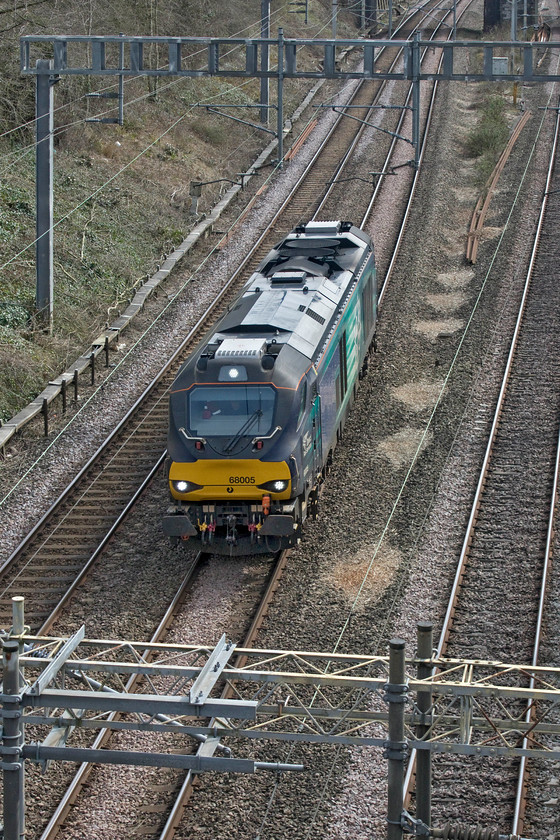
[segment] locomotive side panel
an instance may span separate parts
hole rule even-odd
[[[324,372],[319,373],[322,411],[322,444],[324,453],[334,449],[351,402],[353,389],[358,378],[375,331],[376,315],[376,298],[377,292],[374,261],[370,259],[351,295],[343,316],[331,340],[323,361]]]

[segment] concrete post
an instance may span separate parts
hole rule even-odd
[[[429,827],[431,822],[431,751],[418,749],[416,756],[416,817]],[[423,721],[417,725],[416,732],[418,740],[422,740],[430,728],[431,720],[432,692],[429,688],[425,691],[419,691],[417,697],[417,706]],[[432,656],[433,640],[433,625],[429,622],[420,622],[417,626],[417,655],[419,659],[429,660]],[[424,680],[431,676],[433,669],[425,664],[419,664],[417,670],[418,680]]]
[[[416,32],[412,45],[412,86],[413,90],[412,117],[412,137],[414,152],[414,168],[418,171],[419,164],[420,142],[420,47],[419,43],[420,39],[420,35]]]
[[[283,88],[284,56],[284,42],[283,29],[279,27],[278,34],[278,65],[277,118],[278,154],[279,167],[283,168]]]
[[[269,121],[269,77],[261,77],[260,84],[260,102],[261,106],[260,115],[260,120],[263,124],[267,125]],[[270,39],[270,0],[261,0],[261,38],[266,39]],[[261,72],[269,72],[269,45],[263,43],[261,49]]]
[[[3,640],[3,695],[2,718],[2,753],[3,784],[4,840],[24,840],[24,827],[22,816],[24,811],[23,760],[21,756],[21,735],[20,718],[21,712],[19,698],[19,644],[16,639]]]
[[[45,330],[52,331],[53,307],[53,133],[54,123],[53,110],[52,61],[39,59],[36,63],[36,238],[36,307],[39,320]]]
[[[14,596],[12,599],[12,632],[13,636],[21,637],[25,633],[24,612],[24,597],[20,596]],[[20,655],[22,652],[23,644],[23,640],[21,640],[20,649]]]
[[[390,643],[389,682],[385,687],[387,700],[389,704],[388,721],[388,730],[389,738],[386,748],[386,753],[388,760],[388,785],[387,840],[402,840],[401,818],[403,811],[403,795],[404,763],[407,751],[407,747],[404,737],[404,707],[407,691],[405,683],[405,642],[400,639],[392,639]]]

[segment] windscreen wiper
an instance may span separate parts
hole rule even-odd
[[[246,420],[230,442],[224,449],[224,453],[228,453],[232,451],[241,438],[248,433],[250,429],[254,424],[255,421],[263,416],[263,413],[261,409],[256,409],[250,417]]]

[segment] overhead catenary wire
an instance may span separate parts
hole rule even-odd
[[[514,212],[518,204],[522,190],[529,176],[529,168],[534,158],[541,135],[544,129],[547,112],[546,107],[543,112],[535,140],[526,161],[525,166],[502,231],[497,243],[477,296],[474,302],[456,350],[441,386],[434,405],[419,440],[388,516],[384,524],[346,618],[342,625],[332,650],[332,654],[337,653],[361,600],[367,581],[394,519],[413,471],[422,452],[451,377],[457,365],[463,346],[470,331],[475,316],[501,250],[504,239],[511,226]],[[308,840],[321,806],[328,800],[328,785],[334,766],[343,753],[344,747],[336,746],[334,759],[331,764],[307,828],[304,840]],[[377,638],[372,650],[377,651],[384,637],[384,631],[398,607],[405,584],[405,575],[402,575],[388,611],[385,623],[378,631]],[[436,487],[432,495],[432,503],[424,515],[423,522],[428,520],[438,488]],[[266,840],[263,832],[266,816],[263,819],[255,840]],[[281,782],[280,778],[270,795],[272,800],[276,797]],[[286,750],[286,761],[292,755],[295,745],[291,744]],[[448,458],[459,433],[459,428],[450,447]],[[512,279],[512,284],[518,275],[521,268],[519,266]],[[548,102],[549,106],[555,92],[551,89]],[[271,807],[267,807],[265,815],[270,812]],[[419,532],[416,545],[422,536]],[[505,311],[507,299],[502,306]],[[463,418],[467,411],[465,407]]]
[[[110,184],[125,171],[144,154],[186,118],[187,114],[201,103],[192,103],[186,113],[180,117],[153,142],[127,164],[109,178],[97,189],[51,226],[52,230],[67,219]],[[17,165],[23,158],[34,150],[36,144],[34,143],[25,148],[14,153],[17,157],[11,160],[10,164],[4,172]],[[232,85],[228,91],[222,91],[211,97],[204,97],[215,101],[234,90],[239,90],[253,81],[249,79],[238,85]],[[36,238],[1,266],[0,270],[8,266],[36,244]],[[57,135],[75,126],[83,124],[85,120],[81,119],[60,127],[56,128]],[[127,106],[140,102],[154,95],[151,91],[128,102]],[[161,91],[185,81],[184,77],[172,81],[159,90]],[[289,2],[273,14],[278,15],[288,7]],[[254,27],[258,24],[251,24],[247,29]],[[105,113],[110,113],[113,109],[108,109]],[[7,153],[7,158],[13,153]]]
[[[20,487],[27,477],[46,456],[54,445],[60,440],[82,414],[95,397],[103,391],[109,381],[120,373],[121,368],[151,332],[166,315],[168,311],[185,289],[201,272],[212,258],[221,251],[243,215],[243,209],[241,209],[231,223],[220,239],[170,298],[163,308],[144,331],[134,342],[123,356],[107,374],[105,381],[92,391],[90,395],[32,464],[26,470],[0,501],[0,508],[13,494]],[[280,164],[278,161],[271,169],[264,182],[265,186],[270,184],[279,169]]]
[[[0,140],[16,132],[32,127],[36,122],[36,117],[0,134]],[[260,33],[260,18],[227,38],[236,38],[251,30],[257,30],[254,37],[258,37]],[[87,98],[90,94],[86,93],[55,108],[53,114],[68,108]],[[186,81],[190,80],[190,77],[180,77],[158,87],[158,94]],[[82,118],[56,127],[57,134],[72,127],[84,124],[88,118]],[[153,90],[125,102],[123,107],[129,107],[134,104],[153,97]],[[290,6],[289,1],[271,13],[271,20],[280,18]],[[317,38],[332,22],[332,15],[323,26],[312,34],[310,38]],[[123,79],[125,84],[131,83],[143,78],[149,78],[145,73]],[[111,106],[99,112],[99,117],[104,117],[116,111],[118,106]],[[110,92],[116,90],[117,84],[110,84],[98,89],[98,93]],[[0,161],[13,155],[17,155],[23,149],[19,149],[0,155]],[[226,58],[240,48],[236,46],[222,54],[222,58]],[[192,54],[193,57],[206,51],[202,48]],[[34,149],[35,144],[33,143],[24,148]],[[166,65],[162,64],[159,69],[164,69]]]
[[[9,164],[3,171],[7,171],[14,166],[27,155],[33,153],[36,147],[35,141],[25,146],[0,156],[0,163],[5,159],[12,158]],[[74,121],[56,127],[55,132],[56,136],[59,137],[72,128],[86,124],[88,118],[81,118]],[[250,84],[251,80],[247,80],[237,85],[231,85],[225,90],[214,94],[211,98],[217,99],[227,95]],[[126,107],[129,107],[140,102],[147,100],[153,97],[153,93],[148,92],[126,102]],[[178,82],[185,82],[185,77],[172,82],[167,85],[160,87],[160,93]],[[113,112],[115,108],[111,108],[104,111],[100,112],[100,116],[104,116]],[[192,109],[198,106],[199,103],[191,103],[188,107]]]
[[[141,151],[132,158],[102,184],[82,200],[53,224],[51,230],[55,229],[90,201],[101,193],[108,186],[113,182],[156,145],[185,119],[195,108],[197,104],[192,104],[187,110],[162,132]],[[0,265],[0,271],[6,268],[36,244],[38,238],[35,238],[11,258]],[[222,94],[217,94],[216,98]],[[248,81],[243,84],[248,84]]]
[[[12,128],[0,133],[0,140],[13,134],[31,127],[35,125],[37,118],[33,118]],[[54,108],[53,113],[56,114],[62,110],[70,108],[89,97],[90,93],[85,93]],[[231,38],[241,37],[245,33],[254,30],[260,34],[260,19],[249,24],[234,34],[226,37]],[[189,77],[180,77],[158,88],[158,93],[189,79]],[[289,1],[271,13],[271,19],[280,17],[289,6]],[[140,101],[153,97],[153,91],[126,102],[125,107]],[[145,73],[124,78],[124,85],[148,77]],[[117,87],[116,82],[100,88],[96,93],[104,93],[114,91]],[[56,128],[58,130],[85,123],[85,117]],[[113,106],[101,112],[99,116],[105,116],[115,111],[118,106]],[[204,48],[193,52],[192,56],[204,53]],[[0,155],[0,160],[11,155],[17,152]],[[223,54],[226,58],[235,48]],[[163,64],[157,69],[163,69],[167,65]],[[33,149],[33,143],[29,146]]]
[[[1,170],[4,175],[12,168],[18,165],[23,159],[34,151],[37,143],[33,142],[24,147],[0,155],[0,163],[6,160],[10,162]],[[83,125],[88,121],[85,117],[56,127],[56,135],[59,137],[71,128]],[[153,97],[153,92],[149,91],[126,102],[124,107],[128,107]],[[190,77],[181,77],[171,81],[164,85],[159,87],[159,94],[171,88],[188,80]],[[31,120],[0,135],[0,139],[14,132],[33,125],[37,120]],[[237,37],[245,32],[258,28],[260,24],[260,20],[247,26],[230,37]],[[89,95],[85,94],[72,101],[54,109],[54,113],[75,104]],[[278,18],[290,6],[289,2],[271,13],[271,18]],[[215,98],[228,95],[232,91],[244,86],[247,82],[240,85],[232,85],[228,90],[216,94]],[[117,106],[113,106],[98,113],[98,118],[103,118],[115,112]],[[318,37],[330,24],[332,17],[311,36]],[[133,81],[139,78],[147,78],[141,75],[125,79],[125,83]],[[115,89],[115,84],[101,88],[101,92]],[[234,47],[222,56],[226,57],[238,48]],[[193,54],[204,53],[203,48]],[[193,103],[192,107],[201,103]],[[35,243],[31,243],[30,247]]]
[[[166,135],[185,119],[188,114],[202,103],[193,103],[184,114],[180,117],[168,128],[163,132],[142,151],[110,177],[99,187],[53,224],[52,229],[53,230],[75,213],[89,201],[94,198],[124,172],[144,154],[145,154]],[[36,238],[17,253],[9,260],[0,265],[0,270],[7,267],[36,244]],[[75,125],[82,124],[85,120],[79,120],[57,129],[57,134]],[[153,94],[149,92],[131,101],[127,105],[150,98]],[[232,85],[230,90],[239,90],[253,81],[249,79],[238,85]],[[171,81],[164,89],[183,81],[183,78]],[[209,99],[217,100],[227,93],[219,92]],[[35,143],[27,149],[35,149]]]

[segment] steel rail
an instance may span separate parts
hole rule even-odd
[[[95,765],[84,761],[80,766],[69,785],[55,811],[41,835],[41,840],[53,840],[61,829],[69,813]],[[181,605],[195,578],[195,574],[199,571],[206,556],[205,552],[200,552],[193,560],[179,588],[150,640],[150,643],[159,643],[165,638],[173,621],[174,616]],[[92,745],[92,749],[103,749],[110,740],[112,734],[109,729],[103,729],[97,735]],[[135,675],[128,680],[124,690],[128,693],[133,691],[143,677]],[[117,719],[119,713],[113,712],[108,717],[109,722]],[[149,650],[143,653],[143,658],[150,658]],[[41,633],[46,632],[42,628]]]
[[[70,586],[39,630],[39,635],[47,635],[56,621],[60,617],[63,608],[79,586],[85,579],[92,568],[96,560],[105,548],[120,525],[125,519],[164,462],[166,455],[165,451],[152,468],[114,522],[112,524],[104,537],[83,568]]]
[[[133,417],[135,413],[143,404],[165,374],[173,367],[208,319],[215,316],[216,308],[226,296],[232,285],[245,270],[249,262],[253,259],[267,232],[266,230],[248,252],[242,262],[198,320],[173,354],[117,425],[80,471],[36,524],[28,533],[25,538],[0,567],[0,573],[4,572],[24,549],[31,539],[37,535],[51,516],[64,502],[105,450],[107,445],[112,442]],[[317,161],[321,152],[327,145],[343,118],[341,114],[326,136],[310,162],[271,221],[269,228],[273,227],[304,182],[309,171]],[[354,93],[355,94],[363,82],[362,81]]]
[[[373,106],[368,111],[364,122],[360,127],[352,143],[345,154],[333,179],[315,213],[315,218],[323,210],[331,194],[339,181],[344,170],[351,158],[367,126],[366,122],[372,110]],[[441,9],[436,4],[435,9],[427,9],[419,24],[419,28],[424,21],[432,16],[433,10],[446,12],[434,28],[431,35],[432,40],[435,40],[435,35],[446,25],[445,20],[451,15],[447,9]],[[393,133],[399,134],[406,117],[408,104],[412,95],[413,86],[411,84],[395,129]],[[361,221],[361,227],[366,222],[381,186],[381,179],[379,179],[373,193],[365,213]],[[399,137],[393,136],[383,167],[383,173],[390,160]],[[402,59],[402,50],[400,50],[390,66],[392,71]],[[430,48],[426,47],[421,58],[421,62]],[[468,0],[465,9],[470,6],[475,0]],[[393,34],[397,35],[399,28]],[[380,93],[385,88],[381,86]],[[448,41],[452,33],[448,34]],[[440,64],[444,61],[442,57]]]
[[[502,172],[520,134],[531,116],[531,111],[525,111],[519,118],[499,159],[484,187],[485,192],[479,197],[472,215],[467,237],[466,260],[472,264],[476,262],[478,247],[484,224],[494,191]]]
[[[471,545],[498,430],[523,321],[528,297],[532,281],[535,261],[546,211],[547,197],[560,135],[560,112],[558,112],[554,139],[551,151],[546,186],[521,299],[493,419],[474,497],[439,639],[434,655],[436,659],[445,655],[460,594],[461,584],[465,574],[469,549]],[[542,574],[534,645],[533,664],[537,664],[545,596],[553,537],[560,464],[560,432],[555,460],[552,495],[548,523],[544,565]],[[524,806],[526,759],[522,757],[516,792],[512,834],[519,834],[517,826],[521,826]],[[405,803],[409,802],[412,791],[416,757],[416,750],[411,750],[403,787]],[[526,720],[530,719],[532,711],[529,703]]]
[[[91,467],[101,456],[105,449],[103,445],[94,454],[71,483],[66,491],[60,495],[56,502],[50,507],[48,512],[32,530],[28,537],[12,555],[3,567],[4,570],[13,562],[31,538],[37,535],[50,515],[64,503],[73,489],[81,482]],[[44,840],[55,835],[68,810],[76,799],[85,777],[89,772],[86,764],[65,795],[42,837]],[[216,301],[206,310],[172,357],[164,366],[156,378],[157,382],[176,362],[210,315],[215,309]],[[108,440],[113,440],[127,424],[155,386],[155,380],[143,393],[109,436]],[[117,526],[124,518],[135,500],[131,500],[117,521],[106,535],[98,551],[94,553],[86,567],[78,577],[82,581],[99,553]],[[137,499],[141,491],[152,478],[165,457],[165,452],[149,473],[134,499]],[[69,591],[51,615],[43,627],[51,626],[70,594]],[[243,270],[245,262],[221,291],[218,300],[223,300],[235,279]],[[77,580],[71,588],[73,592],[78,584]],[[298,184],[291,194],[297,190]],[[164,394],[158,400],[164,399]]]
[[[408,105],[412,95],[413,85],[411,84],[396,126],[392,131],[393,135],[383,168],[383,173],[390,160],[396,145],[400,138],[395,135],[400,133],[406,117]],[[358,132],[355,139],[342,160],[337,175],[337,180],[348,162],[364,132],[368,126],[364,123]],[[451,11],[436,6],[435,11],[442,11],[446,13],[438,20],[431,34],[431,40],[436,40],[435,36],[443,27],[448,26],[446,19],[451,16]],[[366,211],[361,220],[360,227],[366,223],[381,187],[381,178],[379,178],[371,197]],[[331,193],[336,185],[334,178],[317,210],[316,215],[323,209]],[[460,13],[458,20],[472,4],[475,0],[467,0],[464,8]],[[422,155],[425,147],[425,138],[428,130],[426,125],[419,154]],[[391,65],[392,70],[402,58],[402,51],[400,51]],[[420,60],[423,61],[430,48],[426,47],[423,52]],[[431,17],[432,10],[427,10],[424,19]],[[451,39],[453,30],[449,30],[447,40]],[[440,57],[439,67],[443,62],[443,57]],[[432,90],[437,89],[436,81]],[[428,112],[431,116],[431,105]]]
[[[329,130],[326,136],[312,157],[306,169],[297,180],[289,194],[273,217],[267,228],[256,241],[247,254],[237,271],[241,273],[254,261],[270,235],[270,231],[274,229],[308,176],[309,171],[317,164],[321,155],[334,136],[336,131],[341,125],[345,117],[344,113],[339,113],[338,117]],[[378,87],[371,105],[375,104],[386,84],[386,80],[360,80],[349,102],[338,107],[343,108],[351,104],[366,83],[376,82]],[[416,15],[420,17],[419,25],[428,17],[431,9],[421,16],[424,11],[416,9],[400,23],[399,27],[394,31],[394,37],[403,28],[409,25]],[[332,181],[341,179],[342,169],[339,164]],[[402,49],[390,65],[392,68],[399,59]],[[378,52],[381,57],[387,48],[383,48]],[[364,110],[368,111],[368,105],[364,105]],[[331,183],[328,189],[333,189]],[[437,1],[433,4],[437,6]]]
[[[556,455],[549,519],[544,557],[544,563],[541,583],[532,659],[531,665],[538,665],[541,635],[548,579],[552,558],[552,547],[556,515],[560,469],[560,432],[559,434]],[[532,277],[548,205],[548,198],[554,170],[560,135],[560,112],[557,111],[553,148],[550,159],[544,195],[542,203],[529,265],[528,275]],[[512,833],[519,834],[523,832],[526,800],[527,783],[526,779],[527,767],[527,759],[525,755],[521,757],[512,824]],[[534,707],[529,703],[525,716],[525,722],[529,723],[534,715]],[[521,747],[526,748],[529,739],[525,736]],[[535,682],[533,676],[530,681],[530,687],[534,688]]]
[[[419,175],[425,155],[431,124],[435,110],[435,104],[439,83],[435,80],[432,90],[426,117],[421,146],[419,152],[419,168],[414,174],[407,203],[388,267],[385,276],[385,281],[380,291],[378,303],[379,307],[382,305],[388,283],[393,273],[410,216],[419,181]],[[362,222],[363,226],[369,217],[375,201],[381,189],[381,181],[379,181],[373,193]],[[459,15],[458,20],[468,11],[474,0],[468,0]],[[396,137],[391,146],[391,154],[397,141]],[[443,57],[440,57],[439,67],[443,61]],[[409,91],[407,102],[412,92]],[[402,117],[404,121],[405,112]]]
[[[109,436],[108,441],[114,440],[131,419],[155,387],[156,383],[174,366],[202,327],[213,315],[217,304],[224,299],[232,285],[242,272],[258,247],[258,242],[245,259],[240,267],[228,281],[217,298],[205,311],[170,359],[161,370],[154,381],[143,393]],[[91,771],[91,765],[84,764],[80,768],[43,833],[40,840],[52,840],[56,835],[68,813],[77,798],[85,780]],[[81,482],[88,471],[99,459],[105,451],[105,446],[101,446],[82,469],[64,493],[60,496],[30,533],[29,540],[37,534],[46,521],[66,500],[72,490]],[[43,626],[43,630],[52,624],[69,596],[68,592]],[[165,458],[165,451],[150,472],[142,484],[142,489],[147,485]],[[79,577],[82,582],[100,552],[101,547],[91,558]],[[10,562],[14,562],[27,543],[27,539],[11,556],[3,568],[7,568]],[[303,180],[302,176],[282,206],[282,211],[299,187]],[[185,788],[189,792],[182,795],[188,799],[191,780],[189,775],[185,780]],[[116,522],[103,540],[104,546],[117,526]],[[265,597],[258,613],[261,617],[267,600]],[[321,148],[329,141],[334,132],[330,131]],[[179,797],[176,808],[182,812],[181,800]],[[126,507],[127,513],[132,506],[132,499]],[[123,522],[125,511],[117,522]],[[159,397],[160,401],[166,396],[166,392]],[[137,500],[141,491],[133,497]],[[271,583],[280,579],[276,576]],[[72,586],[73,592],[78,583]]]
[[[289,552],[282,552],[269,584],[243,646],[247,648],[253,645],[278,585],[289,556]],[[193,782],[196,775],[192,771],[188,771],[163,830],[159,836],[158,840],[172,840],[178,827],[193,790]],[[346,163],[350,160],[351,154],[347,153],[344,158],[336,173],[335,179],[339,180]],[[351,151],[353,151],[365,127],[361,126],[351,147]],[[226,697],[230,695],[230,689],[226,689],[222,696]],[[342,114],[333,127],[337,126],[343,116]],[[315,216],[324,205],[323,201],[315,214]],[[318,157],[320,150],[318,150],[312,161]],[[391,143],[391,153],[394,148],[394,143]],[[241,660],[237,667],[243,666]],[[328,192],[332,191],[332,184]]]
[[[251,627],[242,647],[248,648],[253,645],[278,585],[290,553],[286,551],[281,553],[278,563],[271,578],[270,583],[258,609]],[[163,830],[157,840],[172,840],[178,827],[193,790],[193,783],[196,776],[192,771],[188,771]],[[438,83],[435,81],[427,115],[420,156],[420,164],[424,158],[427,136],[432,117]],[[338,180],[350,156],[346,155],[336,175]],[[411,208],[413,189],[404,214],[407,220]],[[392,143],[387,158],[389,161],[397,141],[395,137]],[[370,201],[368,211],[362,220],[362,225],[366,221],[374,202]],[[419,174],[417,170],[413,178],[414,191]],[[245,658],[240,659],[235,667],[242,667]],[[400,118],[399,125],[405,119],[405,111]],[[230,696],[230,692],[227,688],[222,696]],[[362,136],[363,125],[356,137]],[[358,143],[356,139],[352,145],[352,151]],[[316,213],[325,205],[323,201]],[[468,0],[467,7],[471,5],[472,0]],[[403,236],[399,235],[399,245]],[[410,91],[407,98],[411,97]]]
[[[332,192],[339,181],[344,170],[351,159],[358,144],[363,134],[368,126],[367,122],[373,109],[373,105],[368,110],[364,120],[358,130],[352,143],[348,148],[340,163],[335,175],[315,213],[315,218],[322,211],[327,203]],[[407,104],[410,98],[412,87],[411,85],[409,93],[405,99],[402,112],[395,130],[398,133],[405,119]],[[385,160],[384,169],[390,158],[396,144],[398,138],[393,137],[390,148]],[[400,50],[391,65],[391,71],[402,59],[402,50]],[[435,36],[437,29],[431,34]],[[382,85],[380,92],[385,88]],[[423,54],[426,55],[427,47]],[[362,220],[362,225],[367,215]],[[428,12],[425,17],[429,17]]]
[[[277,590],[289,558],[289,552],[285,550],[278,554],[276,563],[263,596],[244,641],[243,648],[247,649],[253,647],[267,612]],[[157,840],[172,840],[180,822],[193,790],[193,785],[196,775],[193,771],[189,770],[176,797],[175,801],[165,825]],[[221,695],[222,699],[229,699],[234,693],[231,686],[226,686]],[[238,656],[235,661],[235,668],[242,668],[247,660],[247,656]],[[201,745],[198,752],[205,755],[210,753]],[[218,719],[212,719],[209,725],[219,727]],[[220,744],[217,737],[210,746],[214,749]]]
[[[411,210],[418,183],[418,177],[425,154],[429,131],[435,108],[435,100],[439,84],[436,80],[433,86],[429,105],[427,111],[421,146],[419,150],[419,166],[418,171],[414,173],[413,182],[411,186],[409,197],[395,245],[393,249],[390,263],[386,273],[386,278],[390,277],[395,265]],[[368,206],[360,224],[365,225],[369,218],[375,202],[382,187],[381,179],[379,179],[370,199]],[[385,166],[388,164],[399,138],[394,136],[386,159]],[[400,133],[406,116],[406,110],[403,110],[396,128],[396,133]],[[458,18],[462,17],[474,2],[474,0],[468,0]],[[445,23],[445,16],[439,23],[433,34],[435,35]],[[405,101],[405,105],[409,102],[412,94],[412,84]],[[379,303],[381,304],[385,289],[381,289]],[[425,48],[421,61],[423,59],[430,48]],[[440,68],[443,61],[442,56],[439,63]]]
[[[83,488],[88,475],[99,463],[112,445],[117,446],[119,438],[140,413],[146,401],[154,398],[154,393],[166,376],[169,380],[168,385],[156,399],[150,411],[136,428],[146,422],[163,400],[167,400],[169,388],[173,380],[172,374],[185,352],[185,348],[192,344],[214,316],[216,306],[226,299],[231,290],[234,281],[233,277],[220,291],[214,300],[198,319],[181,344],[132,406],[82,468],[0,568],[0,574],[6,575],[47,526],[50,519],[72,500],[72,496],[80,490],[79,498],[71,504],[70,510],[77,508],[85,492]],[[99,544],[79,574],[80,582],[84,579],[86,572],[91,570],[93,563],[118,526],[124,519],[165,460],[166,452],[163,446],[160,455],[147,468],[146,474],[140,485],[119,512],[107,531],[101,532],[99,539]],[[92,487],[97,479],[95,475],[88,486]],[[10,589],[13,584],[7,583],[5,591]],[[69,592],[62,596],[67,601]],[[76,590],[73,583],[72,591]]]
[[[257,240],[237,270],[229,279],[214,301],[210,304],[172,356],[106,440],[49,509],[0,569],[4,574],[27,551],[52,516],[66,504],[75,490],[82,485],[89,471],[93,470],[107,450],[108,446],[115,441],[133,419],[136,412],[139,413],[145,401],[161,384],[162,379],[169,374],[189,346],[194,343],[195,337],[214,316],[215,308],[228,297],[251,260],[255,258],[263,244],[270,235],[270,230],[266,230]],[[297,194],[309,172],[316,163],[323,149],[328,146],[343,118],[342,113],[324,139],[309,165],[293,187],[289,195],[275,215],[270,225],[272,230]],[[84,565],[91,569],[94,557],[98,555],[98,550],[88,555],[90,562],[84,559]],[[156,401],[156,406],[167,398],[168,387],[163,392]],[[144,486],[153,474],[153,465],[147,466],[147,477]],[[97,537],[101,543],[106,543],[108,536],[101,533]],[[410,25],[410,19],[403,22],[401,26]],[[360,84],[351,99],[354,99],[361,86]],[[117,521],[122,522],[124,516],[119,516]],[[160,456],[159,463],[163,462],[164,457]],[[130,505],[126,504],[126,510],[130,510]],[[9,583],[5,591],[11,590]],[[378,90],[382,89],[383,85],[378,85]],[[70,510],[77,508],[76,503]],[[82,581],[85,574],[80,574]]]
[[[208,307],[195,326],[173,355],[173,356],[163,368],[157,378],[158,381],[164,372],[167,372],[184,351],[185,347],[192,341],[192,338],[208,318],[210,313],[214,313],[215,305],[215,301],[212,306]],[[138,399],[134,405],[109,437],[109,439],[113,439],[119,430],[124,429],[125,422],[129,420],[136,408],[140,406],[146,396],[155,386],[155,381],[147,388],[142,396]],[[231,286],[247,264],[247,259],[241,267],[221,291],[218,300],[223,300]],[[105,448],[101,447],[70,485],[72,488],[84,476],[88,468],[96,459]],[[50,513],[66,498],[67,494],[64,492],[50,509]],[[32,531],[33,534],[37,533],[46,517],[43,517],[41,521]],[[148,482],[154,474],[155,470],[150,472],[144,484]],[[299,181],[292,193],[293,196],[299,185]],[[161,395],[159,399],[160,402],[166,395]],[[158,462],[160,465],[164,457],[163,455]],[[16,550],[10,559],[12,559],[17,554]],[[130,510],[130,505],[128,505],[126,510]],[[54,614],[49,620],[54,619]]]

